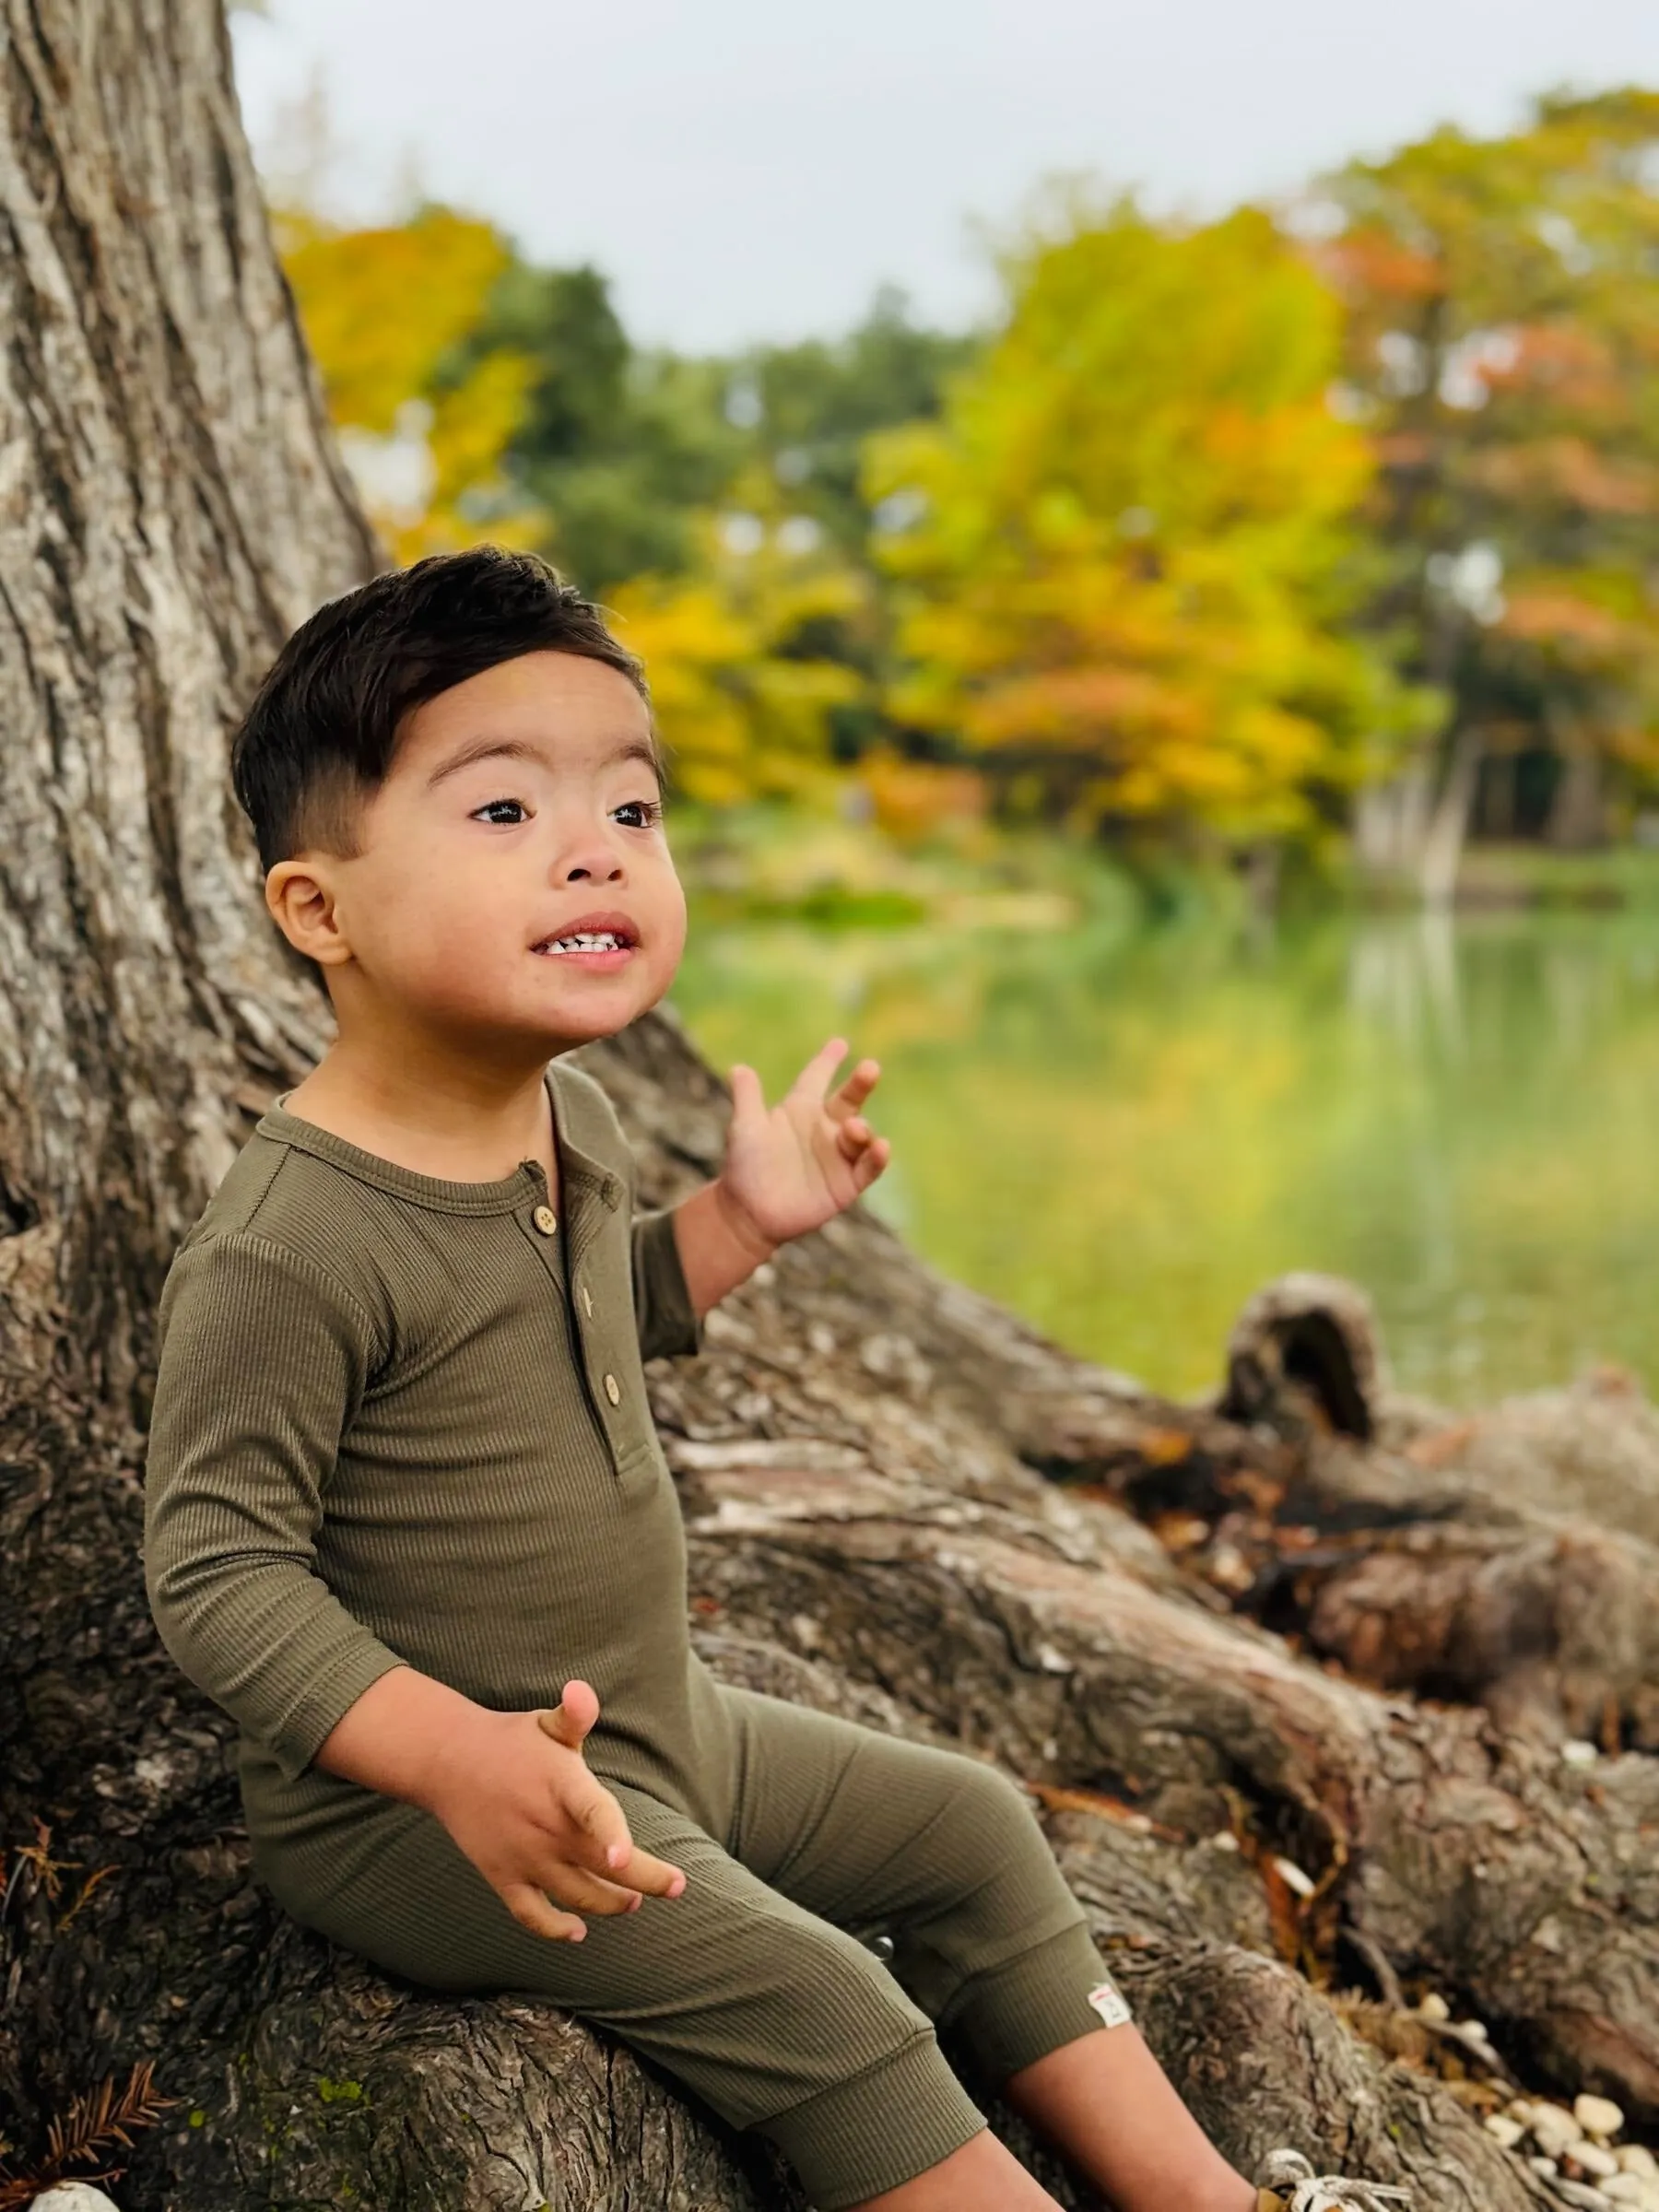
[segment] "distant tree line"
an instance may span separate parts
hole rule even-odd
[[[861,788],[905,827],[924,827],[935,802],[1083,828],[1121,847],[1257,854],[1352,836],[1363,861],[1447,894],[1468,833],[1588,844],[1633,827],[1659,784],[1659,92],[1541,100],[1524,129],[1486,140],[1446,128],[1380,163],[1351,163],[1272,212],[1249,207],[1205,226],[1153,218],[1131,200],[1051,193],[1002,255],[1002,307],[989,328],[956,334],[923,328],[889,292],[844,336],[695,359],[634,345],[597,270],[535,268],[489,223],[430,205],[397,225],[349,230],[291,208],[281,218],[286,261],[350,460],[396,557],[491,535],[538,547],[612,606],[652,666],[662,722],[686,793],[713,806]]]

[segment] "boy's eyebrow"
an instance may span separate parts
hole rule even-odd
[[[544,763],[546,758],[538,747],[524,739],[479,737],[465,745],[429,773],[426,787],[429,791],[453,775],[481,760],[499,758]],[[655,746],[647,738],[636,736],[623,741],[608,755],[604,766],[633,759],[649,768],[660,786],[665,779],[662,759]]]

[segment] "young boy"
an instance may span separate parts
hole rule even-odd
[[[779,1245],[828,1221],[881,1173],[888,1153],[862,1113],[879,1071],[865,1060],[832,1090],[844,1043],[831,1040],[775,1107],[740,1066],[722,1174],[673,1210],[634,1216],[632,1158],[602,1089],[561,1056],[634,1020],[668,990],[683,947],[686,911],[661,828],[658,755],[641,671],[589,605],[536,559],[486,547],[382,577],[314,614],[279,656],[236,740],[236,790],[253,824],[275,922],[328,982],[338,1035],[319,1066],[267,1112],[178,1255],[167,1284],[147,1479],[147,1580],[159,1629],[177,1663],[241,1723],[241,1780],[258,1875],[296,1918],[394,1971],[440,1990],[538,1992],[656,2059],[729,2122],[780,2144],[820,2212],[1019,2212],[1053,2202],[1003,2148],[939,2054],[934,2022],[954,2023],[1008,2095],[1129,2212],[1253,2212],[1259,2195],[1205,2140],[1130,2023],[1020,1792],[986,1766],[719,1685],[688,1647],[683,1526],[648,1408],[641,1361],[698,1348],[700,1318]],[[890,1968],[849,1930],[890,1932]]]

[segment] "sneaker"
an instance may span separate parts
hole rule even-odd
[[[1408,2206],[1411,2198],[1406,2189],[1336,2175],[1315,2176],[1311,2161],[1294,2149],[1278,2149],[1268,2156],[1259,2179],[1256,2212],[1382,2212],[1390,2206]]]

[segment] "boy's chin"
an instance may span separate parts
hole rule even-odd
[[[667,989],[666,983],[659,991],[592,994],[588,1003],[576,1002],[558,1009],[543,1033],[548,1038],[550,1050],[569,1050],[618,1034],[657,1004]]]

